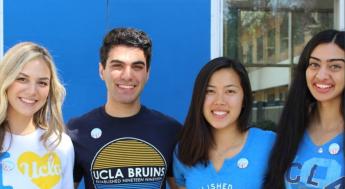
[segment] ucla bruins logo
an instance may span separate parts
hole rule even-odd
[[[110,188],[160,188],[163,182],[167,167],[165,159],[159,151],[152,145],[142,140],[134,138],[121,138],[110,142],[101,148],[95,157],[92,163],[91,170],[90,169],[95,188],[101,188],[105,187]]]

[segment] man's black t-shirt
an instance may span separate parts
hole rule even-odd
[[[68,124],[68,130],[73,142],[75,150],[75,155],[74,178],[75,182],[79,182],[83,176],[86,189],[101,188],[141,188],[150,189],[165,188],[165,184],[166,176],[172,176],[171,171],[172,154],[176,143],[178,133],[182,126],[177,121],[158,112],[142,106],[138,114],[131,117],[123,118],[118,118],[112,117],[106,113],[103,106],[93,110],[78,118],[70,120]]]

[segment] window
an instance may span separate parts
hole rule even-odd
[[[277,123],[288,89],[294,64],[297,64],[299,55],[307,42],[314,34],[322,30],[335,27],[334,11],[337,7],[333,0],[314,0],[316,1],[302,0],[298,1],[292,0],[223,0],[223,32],[223,55],[226,56],[239,59],[247,68],[251,81],[253,91],[254,105],[252,120],[254,124],[267,120]]]
[[[274,61],[275,59],[275,48],[276,50],[275,43],[275,29],[271,29],[268,33],[268,39],[267,52],[269,59]]]
[[[259,36],[256,41],[256,45],[257,59],[257,63],[262,63],[263,61],[264,54],[263,47],[263,37],[261,36]]]

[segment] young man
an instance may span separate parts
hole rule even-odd
[[[149,77],[152,42],[144,32],[127,28],[120,28],[111,30],[105,37],[100,52],[99,73],[107,88],[107,101],[105,105],[97,108],[76,119],[70,121],[68,126],[75,150],[75,165],[74,176],[76,187],[83,176],[86,189],[99,188],[140,188],[151,189],[165,188],[166,177],[172,176],[170,172],[172,155],[176,141],[176,137],[181,125],[176,121],[154,110],[148,109],[140,103],[140,95]]]

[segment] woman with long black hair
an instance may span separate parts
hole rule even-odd
[[[274,142],[275,136],[273,132],[263,130],[256,128],[251,128],[248,126],[249,118],[252,108],[252,93],[249,78],[244,66],[240,62],[224,57],[220,57],[212,60],[205,64],[196,78],[191,103],[174,158],[173,169],[176,182],[180,189],[186,188],[191,189],[231,188],[236,189],[258,189],[262,186],[270,151]]]
[[[344,167],[344,132],[345,110],[344,100],[345,98],[344,88],[345,84],[345,48],[344,31],[330,30],[325,30],[315,35],[307,44],[300,57],[281,118],[279,122],[276,141],[271,154],[269,166],[264,185],[264,189],[303,188],[345,188]]]

